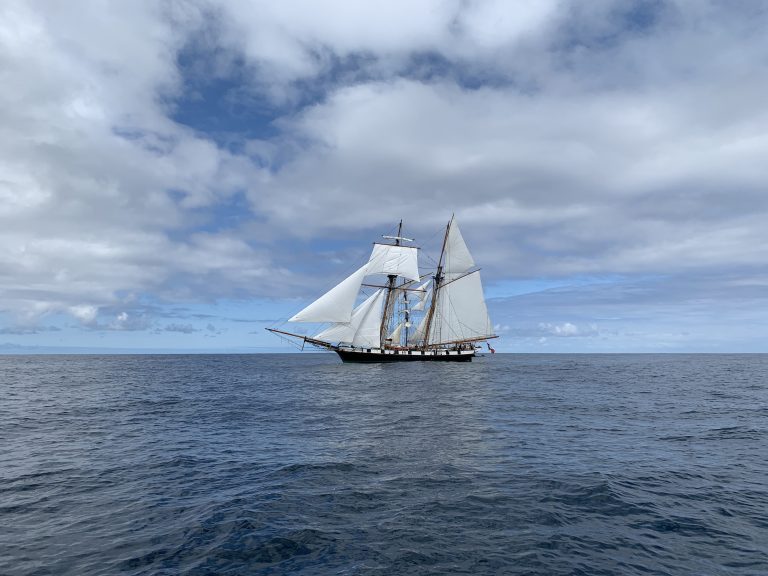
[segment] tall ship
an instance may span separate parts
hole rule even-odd
[[[437,267],[427,273],[419,273],[419,248],[413,245],[414,240],[402,236],[402,220],[395,236],[382,236],[387,242],[375,242],[369,261],[287,321],[324,324],[314,335],[308,336],[276,328],[266,328],[272,333],[336,353],[346,362],[451,361],[467,362],[477,355],[483,341],[493,353],[487,341],[496,337],[488,313],[479,272],[462,236],[453,216],[446,227]]]

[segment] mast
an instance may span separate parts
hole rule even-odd
[[[393,298],[395,283],[397,276],[396,274],[390,274],[386,277],[388,278],[386,299],[380,327],[380,348],[383,350],[385,346],[386,338],[389,324],[389,320],[393,311]],[[402,218],[399,223],[397,235],[395,238],[395,245],[400,246],[402,231]]]
[[[404,344],[407,348],[408,344],[409,329],[410,319],[410,313],[407,292],[403,291],[404,309],[404,318],[403,323],[405,330],[405,335]]]
[[[450,230],[451,225],[453,221],[453,215],[447,226],[435,275],[433,278],[433,286],[432,299],[428,313],[425,328],[423,335],[424,340],[422,348],[425,352],[429,346],[429,337],[433,318],[435,312],[438,293],[443,277],[443,259]]]

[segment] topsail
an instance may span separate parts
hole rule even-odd
[[[367,274],[379,274],[396,275],[411,280],[419,280],[417,252],[417,248],[404,246],[379,244],[375,244],[371,256],[367,265]]]

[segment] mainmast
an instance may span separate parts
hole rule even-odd
[[[397,274],[390,274],[386,277],[388,278],[386,298],[382,318],[380,330],[380,345],[381,349],[385,348],[386,339],[389,325],[389,321],[393,311],[394,297],[393,299],[396,277],[397,279]],[[402,219],[401,219],[398,226],[397,236],[394,238],[396,246],[400,246],[402,235]]]
[[[432,298],[427,316],[423,338],[423,344],[422,348],[425,352],[429,346],[429,337],[437,302],[439,289],[443,279],[443,260],[451,225],[453,221],[453,215],[447,226],[443,242],[436,272],[433,278],[433,287]]]
[[[404,344],[407,348],[408,344],[409,331],[410,321],[410,312],[407,294],[407,292],[403,290],[404,312],[404,318],[403,323],[405,330],[405,335]]]

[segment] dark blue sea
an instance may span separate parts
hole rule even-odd
[[[0,356],[0,575],[206,575],[210,574],[381,575],[440,574],[613,575],[768,575],[768,355],[495,355],[467,364],[344,365],[331,354],[284,355]]]

